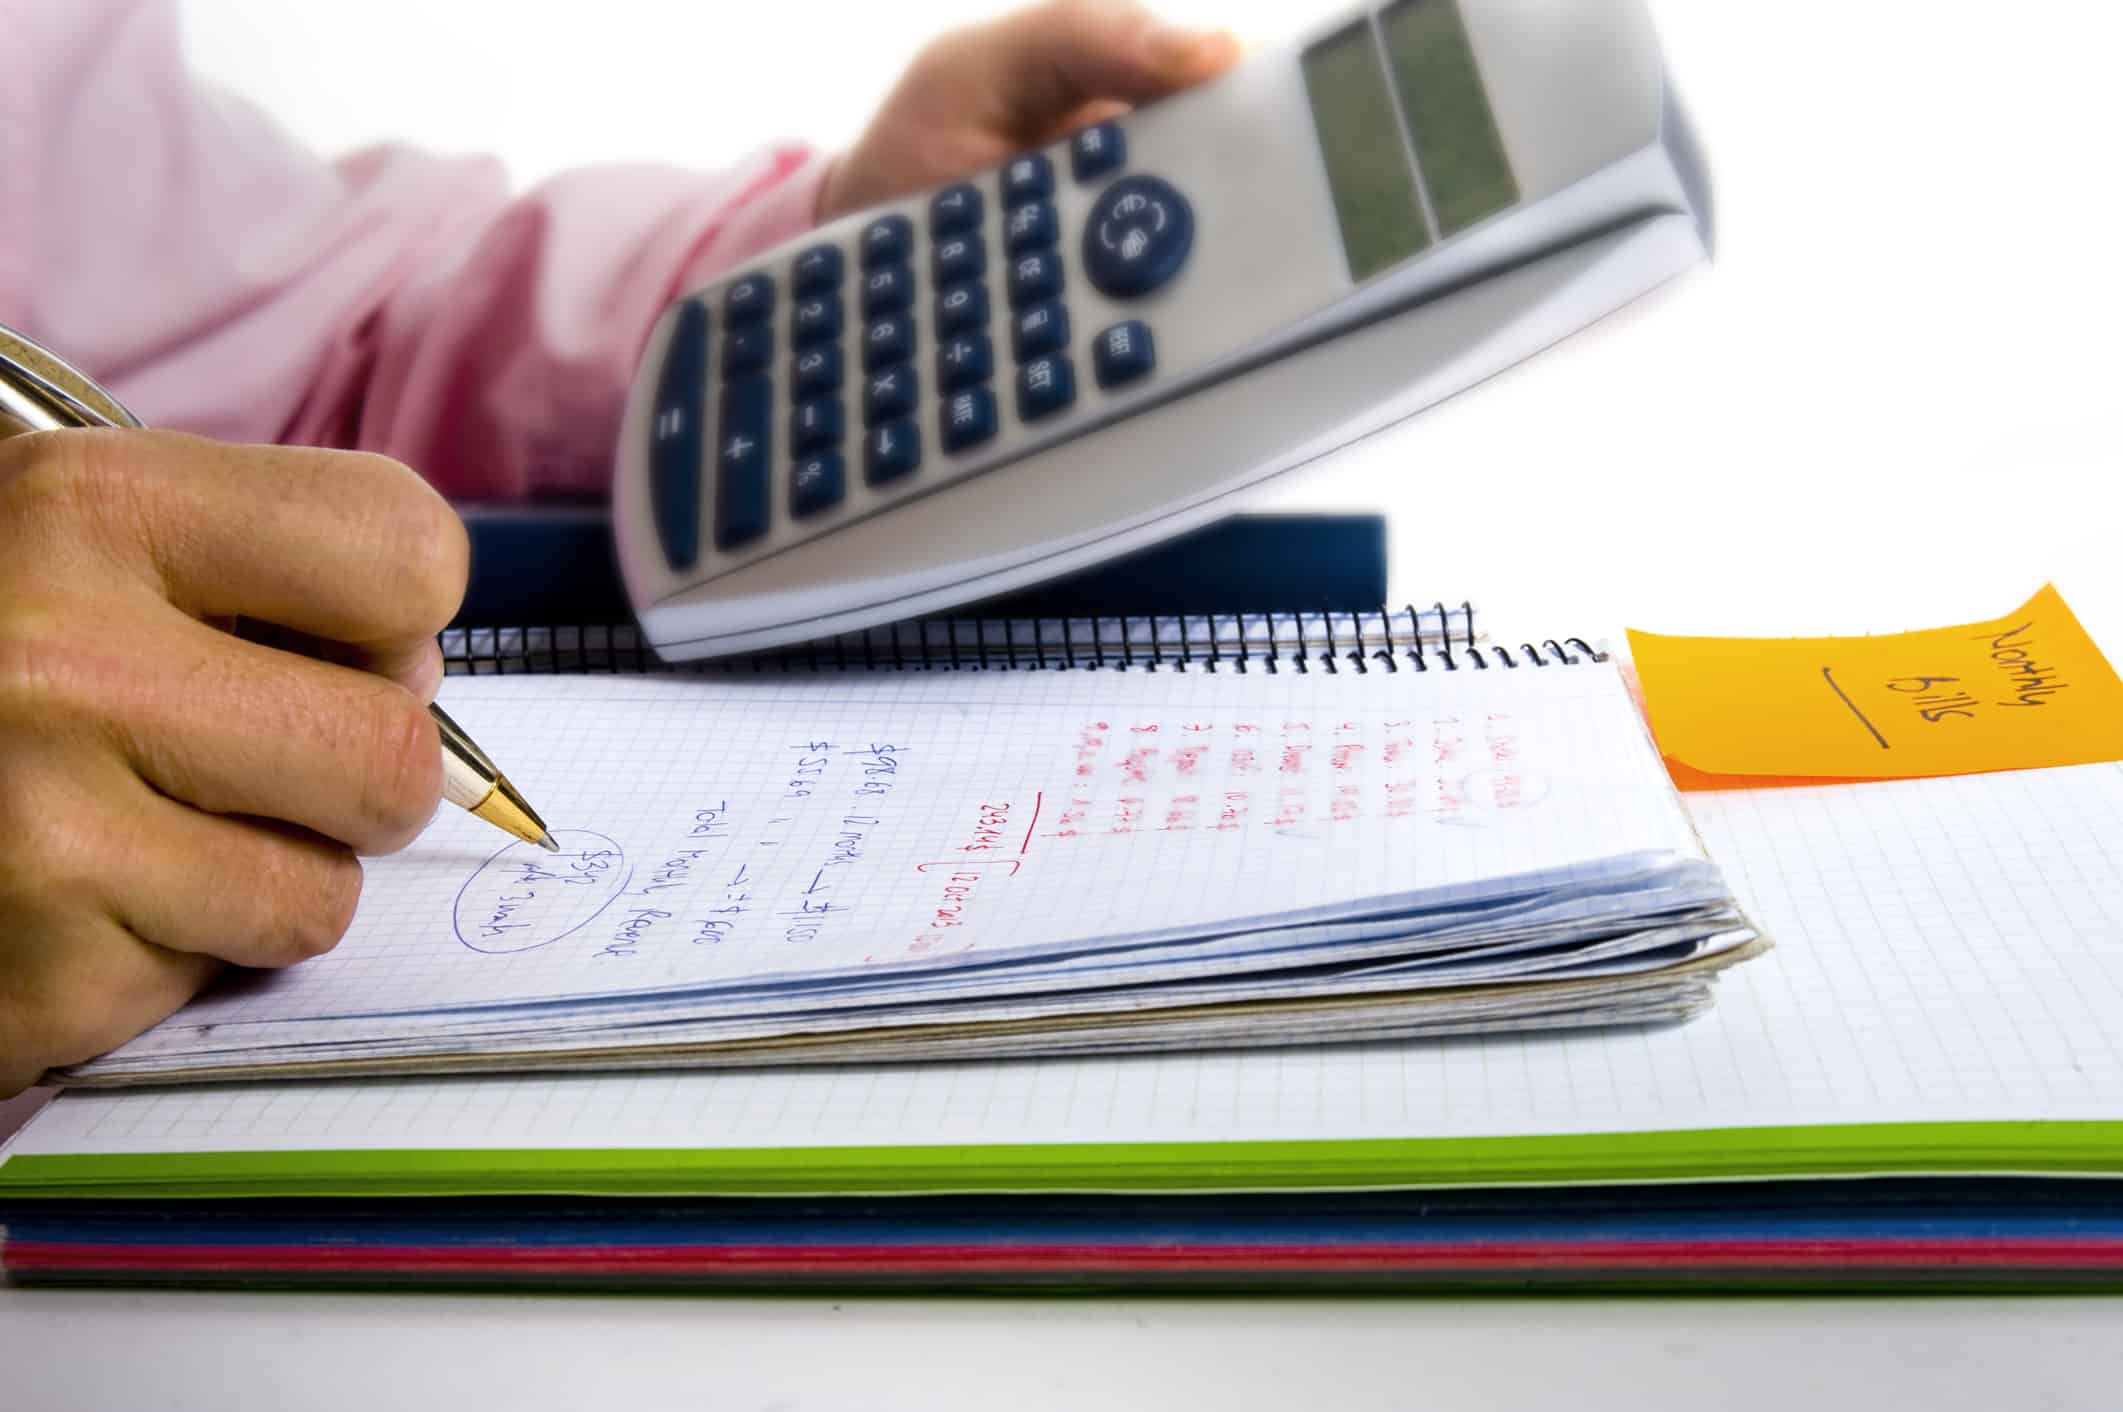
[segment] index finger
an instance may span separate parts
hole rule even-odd
[[[68,431],[65,473],[79,478],[74,493],[111,531],[110,545],[144,572],[173,604],[194,615],[251,617],[389,655],[439,631],[455,613],[464,593],[468,552],[463,524],[444,500],[407,467],[379,455],[309,448],[235,445],[169,432]]]

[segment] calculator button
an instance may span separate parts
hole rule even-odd
[[[1043,250],[1017,256],[1010,261],[1007,280],[1009,301],[1013,309],[1020,309],[1029,304],[1054,297],[1061,293],[1064,281],[1059,257],[1053,250]]]
[[[804,297],[796,304],[793,317],[793,341],[798,347],[839,338],[843,324],[843,310],[840,298],[835,292]]]
[[[940,237],[974,229],[981,223],[984,207],[982,195],[976,186],[962,183],[945,188],[932,197],[929,208],[929,224],[932,237]]]
[[[939,410],[941,441],[946,451],[954,453],[965,451],[993,437],[997,430],[997,413],[993,394],[986,386],[966,388],[946,399]]]
[[[799,400],[837,390],[843,379],[843,363],[841,351],[837,346],[826,344],[803,349],[792,361],[791,372],[792,395]]]
[[[1013,324],[1013,349],[1015,358],[1021,363],[1036,356],[1061,350],[1067,346],[1070,336],[1070,323],[1066,308],[1060,300],[1049,300],[1034,305],[1017,314]]]
[[[795,455],[802,456],[834,446],[842,439],[844,423],[842,403],[838,397],[826,396],[802,402],[792,410],[790,421],[792,450]]]
[[[1192,247],[1193,221],[1190,205],[1173,185],[1153,176],[1133,175],[1117,180],[1100,195],[1085,221],[1082,249],[1085,272],[1094,286],[1112,298],[1145,295],[1177,274]]]
[[[906,361],[912,357],[915,338],[913,321],[908,315],[900,314],[877,319],[866,325],[863,337],[863,365],[866,372]]]
[[[989,300],[984,286],[975,280],[949,286],[940,292],[934,300],[937,328],[940,337],[981,329],[987,324],[989,317]]]
[[[907,217],[899,215],[880,217],[864,227],[861,237],[861,263],[864,270],[904,261],[912,248],[912,223]]]
[[[934,283],[940,286],[979,276],[985,271],[985,245],[978,235],[959,235],[938,243],[932,253],[932,274]]]
[[[916,369],[909,364],[902,364],[872,374],[866,379],[864,387],[864,421],[866,426],[875,427],[911,413],[919,399],[919,381]]]
[[[763,319],[771,312],[774,301],[774,286],[769,277],[756,273],[739,280],[729,286],[725,294],[725,315],[732,325],[746,324]]]
[[[731,329],[725,336],[723,347],[723,373],[726,378],[734,378],[758,371],[766,365],[772,355],[774,343],[772,327],[764,324],[753,324],[744,327]]]
[[[666,561],[673,570],[689,569],[698,557],[700,488],[707,394],[709,315],[703,303],[690,299],[680,309],[658,378],[655,408],[651,425],[650,494],[653,517]]]
[[[991,341],[985,334],[974,334],[952,338],[938,349],[936,360],[939,384],[943,391],[951,392],[988,379],[993,374],[993,353]]]
[[[837,452],[827,451],[800,461],[792,468],[789,489],[789,506],[792,517],[802,517],[817,513],[840,502],[845,495],[845,474],[843,458]]]
[[[913,292],[913,275],[910,267],[905,264],[891,264],[874,269],[864,276],[862,286],[862,308],[865,318],[873,319],[882,315],[898,313],[910,305]]]
[[[1075,134],[1070,143],[1073,175],[1079,183],[1087,182],[1122,166],[1126,159],[1126,146],[1124,134],[1118,124],[1109,121],[1086,128]]]
[[[808,248],[797,256],[793,268],[795,293],[799,296],[827,292],[837,289],[842,278],[844,263],[842,251],[834,245],[818,245]]]
[[[1113,388],[1146,376],[1155,366],[1154,344],[1149,328],[1142,321],[1128,321],[1108,327],[1098,335],[1093,344],[1094,373],[1100,388]]]
[[[1076,390],[1073,365],[1066,356],[1051,354],[1033,359],[1022,366],[1017,373],[1017,406],[1020,420],[1031,421],[1061,411],[1073,403]]]
[[[868,432],[864,441],[866,481],[874,486],[904,477],[917,469],[921,459],[919,425],[910,417],[889,422]]]
[[[1023,154],[1007,163],[1002,173],[1001,190],[1006,203],[1014,204],[1050,196],[1055,188],[1052,164],[1044,154]]]
[[[1059,224],[1056,209],[1050,201],[1033,201],[1013,207],[1005,222],[1005,248],[1012,255],[1055,245],[1059,238]]]
[[[771,383],[765,376],[744,377],[727,385],[722,409],[717,452],[716,545],[725,551],[763,535],[767,527],[768,499],[767,481],[771,457]]]

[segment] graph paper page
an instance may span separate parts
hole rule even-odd
[[[164,1029],[775,982],[830,973],[867,977],[1069,951],[1111,938],[1211,932],[1275,914],[1356,914],[1376,900],[1539,869],[1590,867],[1619,850],[1694,852],[1695,841],[1612,667],[1445,673],[883,673],[718,680],[585,676],[452,679],[447,706],[531,795],[564,851],[554,857],[448,809],[405,854],[371,861],[356,922],[333,953],[195,1003]]]
[[[1690,808],[1741,897],[1778,948],[1722,977],[1713,1012],[1689,1025],[1629,1032],[1116,1058],[781,1071],[266,1084],[65,1094],[24,1132],[17,1150],[100,1152],[297,1148],[702,1146],[707,1147],[1443,1136],[1669,1129],[1757,1124],[2123,1118],[2123,862],[2104,841],[2123,836],[2123,767],[2106,765],[1963,778],[1692,796]]]

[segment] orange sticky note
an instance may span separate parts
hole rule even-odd
[[[1629,631],[1632,653],[1653,735],[1683,788],[1960,774],[2123,759],[2123,683],[2052,585],[2016,611],[1994,621],[1882,636],[1775,639],[1684,637]]]

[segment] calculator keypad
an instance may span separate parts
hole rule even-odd
[[[650,503],[667,562],[681,572],[697,564],[703,518],[717,551],[741,553],[770,546],[775,520],[833,523],[838,512],[864,513],[871,497],[981,469],[983,452],[1010,453],[1018,443],[1007,427],[1066,425],[1116,390],[1132,391],[1151,376],[1157,361],[1149,323],[1140,317],[1111,322],[1115,302],[1148,293],[1176,275],[1193,241],[1192,212],[1176,187],[1146,173],[1111,177],[1128,162],[1124,130],[1109,122],[1081,131],[1064,145],[1076,188],[1057,192],[1055,155],[1038,151],[1013,158],[984,182],[961,182],[937,191],[921,207],[874,217],[842,244],[827,240],[799,248],[784,266],[746,273],[724,285],[719,300],[696,298],[680,306],[656,386],[651,428]],[[1087,347],[1075,343],[1068,288],[1078,272],[1095,292],[1075,301],[1095,310]],[[1075,353],[1088,356],[1090,393],[1079,383]],[[925,469],[926,436],[944,459]]]

